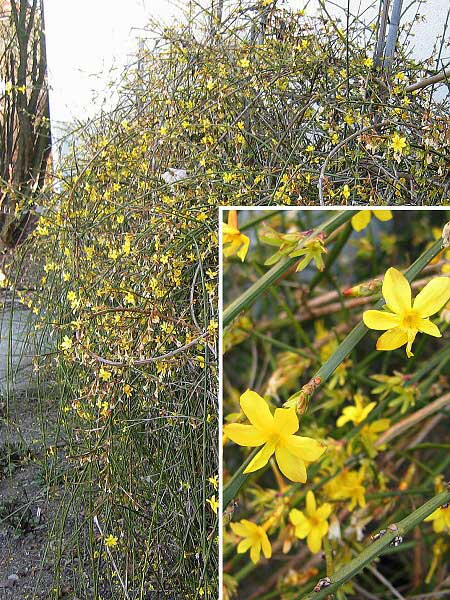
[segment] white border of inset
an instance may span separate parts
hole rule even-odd
[[[369,206],[341,206],[337,205],[331,206],[291,206],[287,205],[255,206],[232,205],[219,207],[219,220],[218,229],[219,233],[218,244],[219,257],[218,288],[219,330],[219,340],[218,344],[219,354],[218,362],[219,368],[218,375],[219,379],[218,392],[219,438],[219,559],[219,600],[223,599],[223,513],[225,508],[222,501],[223,479],[223,454],[222,450],[223,430],[223,355],[222,351],[223,337],[223,255],[222,251],[223,239],[223,214],[231,210],[255,212],[286,211],[286,212],[315,211],[351,211],[358,212],[364,210],[419,211],[450,211],[450,206],[416,206],[412,205],[396,206]]]

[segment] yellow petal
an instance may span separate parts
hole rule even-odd
[[[294,508],[290,511],[289,515],[289,519],[292,524],[296,526],[301,524],[305,522],[306,518],[302,511]]]
[[[346,414],[342,414],[337,420],[336,424],[338,428],[343,426],[344,425],[348,422],[352,420],[350,415]]]
[[[247,532],[248,531],[247,535],[253,535],[257,533],[258,533],[259,526],[255,523],[246,519],[242,519],[241,522],[243,525],[244,523],[247,528]]]
[[[369,223],[371,219],[371,214],[370,210],[364,210],[358,212],[352,217],[351,222],[353,229],[358,232],[364,229]]]
[[[274,452],[275,448],[273,444],[267,442],[264,446],[256,455],[251,461],[244,471],[244,473],[250,473],[260,469],[265,466]]]
[[[338,418],[337,422],[337,426],[340,427],[349,421],[356,423],[360,421],[360,416],[362,409],[358,402],[358,398],[355,396],[355,401],[357,404],[357,406],[348,406],[343,409],[343,414]]]
[[[374,216],[380,220],[381,221],[387,221],[392,219],[392,214],[391,210],[374,210],[372,211],[374,215]]]
[[[303,519],[295,526],[295,536],[300,539],[304,539],[310,533],[311,529],[311,524],[309,520],[305,517],[303,515]]]
[[[258,541],[258,543],[252,545],[250,551],[250,557],[253,563],[256,564],[259,562],[260,558],[261,549],[261,545]]]
[[[426,522],[432,521],[437,518],[438,518],[440,509],[438,508],[432,513],[423,520]]]
[[[314,462],[322,456],[326,450],[326,446],[312,438],[293,435],[287,438],[284,443],[284,446],[290,453],[298,458],[308,462]]]
[[[224,236],[224,244],[226,243],[223,248],[223,252],[224,256],[228,258],[229,257],[235,254],[238,250],[240,246],[240,244],[239,240],[235,237],[228,237],[228,235],[226,239]]]
[[[413,308],[419,313],[422,318],[428,317],[439,311],[447,302],[450,297],[450,278],[444,277],[439,277],[430,281],[421,291],[414,300]]]
[[[330,515],[332,510],[332,506],[328,503],[324,503],[318,508],[317,513],[317,517],[320,519],[327,520]]]
[[[378,433],[386,430],[390,425],[390,419],[388,418],[382,418],[384,419],[379,419],[370,424],[370,428],[371,432],[376,433]]]
[[[311,490],[308,490],[307,494],[306,495],[306,511],[308,515],[310,517],[314,515],[316,511],[316,502],[314,494]]]
[[[395,327],[399,325],[400,319],[398,315],[384,311],[374,310],[368,310],[363,313],[363,320],[366,326],[371,329],[378,330],[387,330]]]
[[[295,433],[299,428],[299,423],[298,418],[296,414],[295,408],[289,408],[287,409],[279,408],[275,410],[274,415],[273,427],[279,432],[283,433],[285,435],[290,435]]]
[[[263,444],[267,441],[266,437],[262,433],[252,425],[247,425],[235,423],[224,426],[224,431],[231,440],[237,444],[248,447],[259,446]]]
[[[325,520],[319,523],[317,527],[318,527],[319,533],[321,537],[324,537],[328,532],[329,526],[327,521]]]
[[[245,553],[252,545],[252,538],[246,538],[241,541],[240,542],[237,547],[237,553]]]
[[[438,518],[434,520],[433,524],[433,528],[436,533],[440,533],[444,531],[445,526],[445,522],[443,518],[439,516]]]
[[[260,395],[253,391],[247,390],[240,398],[240,404],[244,413],[252,424],[261,431],[266,431],[271,430],[273,422],[273,417],[267,403]]]
[[[398,314],[401,314],[411,309],[411,289],[407,280],[401,272],[396,269],[391,267],[387,271],[384,277],[382,289],[383,296],[388,307],[394,312]]]
[[[441,507],[440,509],[443,514],[443,519],[445,523],[446,527],[450,529],[450,511],[449,507],[445,508],[445,509]]]
[[[414,355],[411,350],[412,346],[413,343],[417,333],[417,330],[413,330],[409,329],[407,331],[407,338],[406,353],[409,359],[410,358],[414,356]]]
[[[322,543],[322,538],[319,529],[315,526],[310,532],[307,538],[307,544],[309,549],[312,553],[316,553],[320,551]]]
[[[435,324],[428,319],[421,319],[418,325],[418,327],[419,331],[425,333],[434,337],[442,337],[442,335],[439,329],[436,324]]]
[[[304,462],[289,452],[287,449],[278,447],[276,450],[275,454],[278,466],[283,474],[292,481],[302,483],[306,482],[307,478],[306,468]]]
[[[270,542],[266,533],[264,531],[264,533],[261,537],[261,545],[263,553],[266,559],[269,559],[272,555],[272,548]]]
[[[233,532],[237,535],[241,537],[245,537],[249,536],[251,532],[244,522],[247,520],[244,520],[240,522],[234,522],[230,523],[230,526]]]
[[[307,536],[311,530],[311,526],[308,520],[304,522],[306,523],[296,526],[294,530],[294,533],[297,538],[302,539],[306,538]]]
[[[235,227],[231,225],[226,223],[222,223],[222,230],[223,236],[227,235],[228,236],[236,236],[240,234],[240,231]]]
[[[381,350],[384,351],[397,349],[408,342],[408,338],[407,333],[403,330],[399,328],[394,328],[382,334],[378,340],[376,346],[377,350]]]
[[[360,422],[364,421],[376,405],[376,402],[371,402],[365,407],[364,408],[360,416]]]
[[[241,260],[243,262],[246,256],[249,247],[250,241],[249,237],[243,234],[240,234],[239,238],[240,242],[242,245],[241,247],[237,253],[237,255]]]

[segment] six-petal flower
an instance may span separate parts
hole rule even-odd
[[[290,480],[303,483],[307,480],[306,463],[317,461],[325,451],[325,446],[316,440],[306,437],[301,437],[293,434],[299,430],[299,422],[294,408],[277,408],[273,416],[268,405],[263,398],[253,391],[247,390],[240,398],[241,407],[251,424],[244,424],[236,423],[225,425],[224,432],[231,440],[240,445],[252,447],[263,446],[245,469],[244,473],[250,473],[260,469],[265,466],[273,454],[282,473]]]
[[[269,559],[272,554],[272,548],[266,532],[264,528],[246,519],[243,519],[239,522],[229,524],[233,532],[237,535],[243,538],[237,546],[237,553],[244,553],[250,549],[250,558],[254,564],[259,563],[261,552],[262,551],[265,558]]]
[[[328,521],[331,511],[331,504],[325,503],[317,508],[315,497],[313,492],[309,490],[306,495],[306,505],[305,512],[296,509],[292,509],[289,514],[290,521],[295,526],[295,536],[301,539],[307,538],[307,544],[309,549],[312,553],[316,553],[320,551],[322,544],[322,539],[328,532],[329,526]]]
[[[407,280],[401,272],[394,268],[389,268],[383,280],[382,293],[388,310],[368,310],[363,313],[363,319],[366,326],[371,329],[380,330],[385,330],[378,340],[376,346],[377,350],[393,350],[406,344],[406,352],[408,357],[413,356],[411,348],[417,333],[422,332],[435,337],[442,337],[438,327],[428,318],[440,310],[446,303],[450,297],[450,279],[446,277],[438,277],[432,280],[423,288],[412,302],[411,295],[411,288]]]

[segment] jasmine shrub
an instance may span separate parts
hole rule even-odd
[[[373,59],[378,34],[377,21],[367,22],[367,13],[350,15],[347,22],[333,21],[324,9],[314,16],[302,10],[293,11],[276,2],[215,2],[211,11],[190,3],[190,14],[178,26],[164,28],[156,23],[148,25],[140,53],[125,75],[112,131],[117,138],[141,139],[134,156],[142,161],[141,173],[157,177],[158,185],[182,179],[203,205],[306,204],[330,203],[334,204],[438,204],[447,200],[446,173],[449,160],[447,137],[448,99],[444,82],[415,84],[427,76],[432,59],[424,63],[413,60],[408,50],[416,19],[401,24],[396,52],[389,72],[376,66]],[[218,5],[224,6],[220,18],[214,16]],[[166,193],[160,197],[171,209]],[[441,69],[440,58],[436,56],[437,69]],[[99,137],[101,128],[93,128]]]
[[[365,596],[367,592],[390,598],[392,590],[405,595],[445,589],[448,565],[444,557],[448,548],[450,491],[445,479],[449,464],[448,389],[449,368],[448,325],[450,318],[450,250],[448,244],[449,210],[373,210],[224,210],[224,220],[233,222],[233,231],[224,223],[223,293],[224,485],[224,598],[324,598],[332,592],[339,598]]]

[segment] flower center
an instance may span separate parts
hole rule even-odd
[[[319,526],[320,522],[319,518],[315,515],[314,515],[309,518],[310,522],[313,528],[315,528]]]
[[[407,329],[415,329],[417,330],[418,328],[420,317],[416,311],[412,310],[407,312],[403,315],[402,324],[401,322],[402,327],[406,328]]]
[[[275,447],[279,446],[281,441],[281,437],[280,433],[276,432],[275,432],[271,434],[269,440],[267,440],[275,446]]]

